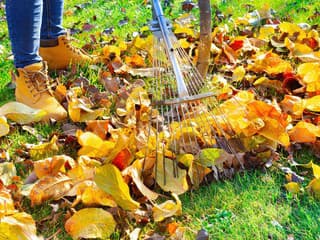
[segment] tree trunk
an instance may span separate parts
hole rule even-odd
[[[210,0],[198,0],[198,4],[200,13],[200,40],[198,49],[198,53],[197,68],[203,78],[206,78],[207,73],[209,65],[210,56],[211,42],[211,11]]]

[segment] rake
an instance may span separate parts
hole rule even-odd
[[[163,173],[162,185],[166,185],[166,169],[172,169],[174,177],[179,177],[179,157],[185,154],[190,154],[198,158],[202,148],[218,148],[222,149],[226,152],[237,156],[237,152],[242,149],[240,140],[235,134],[222,109],[219,108],[219,104],[214,93],[209,91],[205,80],[194,66],[190,57],[180,45],[172,30],[172,26],[168,20],[164,17],[163,11],[159,0],[152,0],[153,19],[150,26],[153,36],[153,80],[149,90],[150,91],[152,111],[150,111],[150,118],[148,132],[148,146],[146,152],[143,170],[147,171],[153,165],[153,172],[156,182],[158,177],[160,168]]]

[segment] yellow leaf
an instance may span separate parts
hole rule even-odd
[[[160,156],[163,154],[158,153],[159,156],[157,160],[157,164],[155,176],[156,176],[156,181],[162,189],[163,190],[165,191],[174,193],[178,195],[182,194],[187,191],[189,187],[188,188],[187,177],[186,179],[187,174],[186,170],[181,169],[177,166],[173,166],[177,164],[177,162],[173,162],[176,160],[172,160],[163,156]]]
[[[115,229],[116,223],[112,215],[108,212],[100,208],[84,208],[75,213],[73,216],[66,221],[65,226],[66,231],[71,235],[73,239],[81,239],[85,238],[86,239],[90,238],[108,239]]]
[[[4,136],[8,134],[10,130],[10,127],[8,123],[7,122],[6,118],[4,116],[0,116],[0,137]]]
[[[320,95],[318,95],[304,100],[305,102],[305,108],[311,111],[320,112]]]
[[[193,37],[195,36],[193,30],[191,28],[184,26],[186,25],[175,24],[174,27],[174,33],[177,34],[183,33]]]
[[[91,180],[86,180],[78,183],[74,185],[74,187],[65,195],[68,196],[76,196],[76,198],[72,205],[72,207],[76,206],[80,201],[86,206],[94,206],[99,205],[103,206],[116,207],[117,205],[112,197],[104,191],[97,186],[96,183]]]
[[[316,198],[320,199],[320,178],[316,178],[314,179],[308,184],[307,188]]]
[[[59,199],[65,195],[72,187],[73,184],[72,179],[60,173],[55,176],[47,176],[42,178],[37,182],[36,183],[31,190],[30,194],[31,204],[33,205],[37,205],[42,203],[47,200],[55,200]]]
[[[242,81],[246,73],[246,72],[243,66],[239,66],[233,71],[232,80],[232,81],[236,81],[237,82]]]
[[[265,125],[258,133],[263,136],[284,146],[287,147],[290,145],[290,141],[289,136],[285,130],[285,128],[279,124],[279,123],[276,119],[268,118],[266,119],[264,119]]]
[[[0,107],[0,116],[6,116],[7,118],[20,124],[26,124],[39,121],[47,114],[44,110],[38,109],[34,109],[24,104],[17,102],[10,102]]]
[[[320,166],[316,164],[312,163],[312,167],[314,176],[317,180],[318,179],[320,178]]]
[[[111,45],[107,45],[103,47],[103,52],[105,57],[110,57],[110,54],[114,54],[114,55],[119,57],[121,52],[120,48],[116,46]]]
[[[31,158],[35,160],[50,156],[51,156],[57,153],[59,149],[56,143],[58,139],[59,138],[55,135],[51,138],[50,142],[44,143],[37,145],[33,146],[29,151]]]
[[[299,193],[300,189],[300,187],[298,183],[294,182],[290,182],[284,185],[287,190],[288,191],[293,194],[295,194]]]
[[[34,221],[32,218],[32,216],[24,212],[18,212],[11,215],[5,216],[1,218],[0,225],[0,240],[41,240],[44,238],[36,236],[36,226]]]
[[[189,167],[191,166],[194,159],[194,155],[190,154],[182,154],[177,156],[177,160],[178,162],[183,164],[184,166]]]
[[[112,196],[115,200],[117,204],[125,210],[136,210],[140,204],[131,198],[128,185],[125,182],[118,168],[111,164],[105,164],[105,165],[96,169],[96,174],[93,180],[96,182],[97,186]]]
[[[78,153],[79,156],[84,155],[91,157],[103,157],[109,154],[115,146],[115,143],[110,141],[105,141],[95,134],[91,132],[87,132],[77,131],[76,135],[78,139],[79,144],[82,146]]]
[[[259,31],[259,36],[258,38],[262,40],[268,41],[270,40],[270,36],[274,34],[275,31],[273,27],[269,26],[262,26]]]
[[[163,221],[166,218],[173,216],[177,216],[182,214],[182,205],[180,200],[176,194],[172,194],[173,197],[175,198],[176,202],[172,201],[173,200],[168,200],[165,202],[159,205],[155,204],[153,208],[152,207],[154,221],[157,222]]]

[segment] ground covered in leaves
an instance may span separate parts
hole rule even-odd
[[[18,235],[23,239],[42,239],[36,227],[41,230],[46,219],[63,221],[65,232],[74,239],[89,238],[137,238],[171,239],[196,238],[199,229],[194,230],[190,238],[189,228],[171,218],[182,215],[181,195],[189,190],[196,190],[202,184],[233,177],[238,172],[253,169],[277,169],[286,175],[285,188],[294,199],[305,192],[313,202],[320,198],[320,42],[318,24],[297,24],[278,18],[268,5],[240,17],[230,18],[217,11],[213,18],[221,24],[212,28],[211,60],[206,88],[214,93],[219,104],[219,111],[210,109],[218,119],[214,121],[205,113],[197,117],[183,120],[192,123],[196,130],[196,142],[190,142],[200,146],[197,153],[185,149],[176,156],[170,148],[170,143],[180,140],[191,131],[187,128],[179,128],[174,123],[170,126],[176,134],[172,136],[163,131],[162,141],[166,143],[161,151],[155,148],[156,139],[149,132],[150,115],[157,119],[157,111],[153,111],[148,90],[152,80],[153,69],[151,64],[153,59],[153,37],[148,27],[144,25],[136,35],[123,40],[112,35],[112,28],[90,35],[90,42],[81,47],[101,57],[101,64],[87,66],[83,70],[71,65],[67,71],[51,73],[56,82],[54,94],[68,111],[70,117],[64,122],[52,122],[48,125],[50,134],[44,137],[38,133],[39,125],[35,125],[46,113],[40,110],[30,109],[21,104],[12,101],[0,106],[0,134],[2,143],[8,142],[8,136],[18,130],[28,132],[33,139],[16,148],[13,155],[9,149],[1,149],[0,156],[1,185],[0,190],[0,239],[12,239]],[[173,25],[173,31],[192,60],[196,64],[199,32],[192,12],[193,4],[182,5],[186,13],[176,18]],[[208,125],[227,131],[226,119],[244,147],[236,154],[231,154],[216,148],[212,136],[202,137],[203,126],[199,126],[200,117],[209,118]],[[228,223],[233,217],[231,212],[212,209],[206,219],[208,226],[203,226],[208,232],[211,224]],[[46,205],[53,209],[36,223],[28,211]],[[295,156],[302,148],[312,155],[313,160],[297,163]],[[73,34],[95,28],[90,24],[85,24],[80,27],[76,25],[70,28]],[[78,5],[66,11],[66,16],[85,9],[85,5]],[[84,77],[80,71],[96,72],[98,74]],[[145,231],[143,227],[155,224],[154,231]],[[54,239],[61,229],[49,237]],[[122,19],[121,24],[127,24],[128,19]],[[171,162],[178,161],[176,168]],[[309,17],[316,18],[317,12]],[[161,159],[156,165],[156,157]]]

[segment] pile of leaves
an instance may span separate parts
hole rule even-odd
[[[152,108],[147,89],[152,75],[153,37],[147,27],[141,30],[142,34],[129,42],[114,39],[104,46],[100,54],[102,65],[90,66],[99,71],[99,86],[94,86],[84,77],[76,77],[74,68],[59,74],[54,95],[68,111],[69,119],[61,125],[62,132],[54,134],[47,139],[42,138],[40,144],[25,144],[20,152],[17,163],[30,170],[26,179],[19,177],[15,165],[9,158],[7,151],[0,150],[0,237],[10,239],[17,235],[23,239],[43,239],[37,236],[35,223],[31,216],[24,211],[18,203],[24,197],[29,198],[32,206],[39,205],[52,201],[59,206],[67,206],[65,229],[74,239],[89,238],[108,238],[116,229],[131,239],[137,239],[141,229],[130,226],[124,219],[144,225],[151,221],[166,223],[166,234],[172,239],[182,239],[186,229],[174,223],[166,222],[168,218],[182,214],[182,206],[178,196],[190,189],[198,187],[204,179],[230,177],[237,171],[247,168],[266,167],[279,160],[278,150],[282,148],[288,152],[288,164],[312,169],[314,177],[307,188],[310,193],[320,198],[320,168],[315,161],[300,166],[294,160],[294,151],[306,145],[318,159],[320,155],[320,49],[319,27],[278,21],[268,9],[261,9],[258,19],[253,13],[235,21],[231,31],[227,25],[214,28],[211,50],[212,61],[208,88],[215,93],[220,104],[219,111],[212,110],[223,129],[225,118],[245,147],[236,154],[231,154],[216,148],[203,148],[197,155],[186,152],[176,157],[169,149],[155,150],[156,138],[148,138],[149,115],[158,113]],[[0,107],[0,135],[3,139],[13,127],[19,127],[36,135],[31,124],[40,121],[46,113],[42,110],[33,109],[15,101]],[[174,32],[179,39],[181,45],[196,63],[197,57],[198,34],[193,28],[191,15],[184,15],[174,23]],[[281,167],[287,174],[287,189],[295,194],[299,194],[303,178],[288,168]],[[179,160],[175,170],[173,160]],[[162,160],[156,164],[156,156]],[[198,122],[196,118],[187,121]],[[163,134],[163,139],[171,138]],[[212,140],[207,138],[207,146]],[[69,81],[63,84],[65,77]]]

